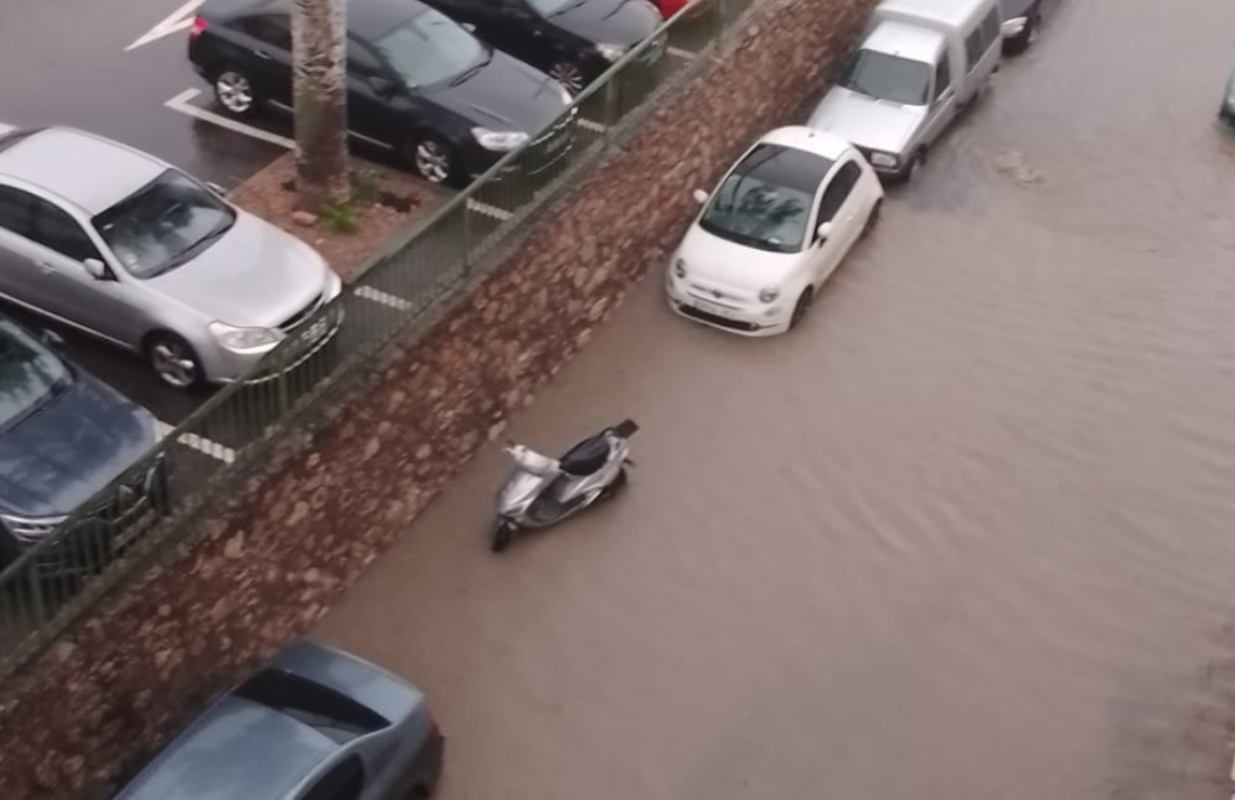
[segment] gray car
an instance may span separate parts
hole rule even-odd
[[[115,796],[115,800],[393,800],[430,796],[439,776],[444,745],[421,692],[398,677],[344,652],[315,643],[303,642],[284,650],[271,664],[212,705]]]
[[[249,375],[259,360],[287,337],[295,337],[279,367],[288,370],[314,353],[334,335],[343,319],[336,303],[329,314],[316,313],[341,293],[341,281],[314,249],[287,233],[227,203],[221,192],[142,152],[89,133],[62,127],[21,129],[0,125],[0,297],[144,355],[163,382],[178,388],[233,381]]]

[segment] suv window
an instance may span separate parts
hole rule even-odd
[[[842,166],[826,189],[820,204],[816,220],[815,227],[825,222],[831,221],[850,193],[859,178],[861,171],[858,165],[852,161],[848,161]]]
[[[0,186],[0,227],[26,238],[33,238],[33,222],[34,196],[22,190],[7,186]]]
[[[992,7],[988,13],[974,29],[966,37],[965,43],[968,66],[968,70],[972,71],[990,48],[1000,36],[1001,24],[997,7]]]
[[[340,744],[346,743],[358,737],[389,726],[390,722],[371,709],[337,691],[297,675],[270,667],[260,672],[235,691],[236,695],[285,714],[311,727]]]
[[[304,794],[302,800],[359,800],[364,784],[364,772],[362,764],[358,756],[353,755],[338,764]]]
[[[292,48],[292,41],[288,18],[282,15],[268,14],[258,14],[240,18],[234,23],[236,28],[242,32],[265,43],[290,52]]]
[[[99,258],[98,251],[84,231],[81,225],[66,212],[45,200],[33,197],[34,209],[33,231],[29,238],[69,258],[80,261],[90,258]]]
[[[947,51],[941,54],[941,59],[936,69],[935,76],[935,80],[934,99],[937,100],[951,85],[950,65]]]

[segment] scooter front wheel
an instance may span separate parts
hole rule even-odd
[[[516,532],[516,528],[512,523],[504,519],[500,518],[495,521],[491,533],[490,549],[493,553],[500,553],[506,549]]]

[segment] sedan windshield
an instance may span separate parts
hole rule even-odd
[[[840,82],[842,86],[865,95],[908,105],[927,105],[932,69],[927,63],[871,50],[862,49],[858,51],[849,64]]]
[[[36,408],[58,388],[69,382],[70,372],[63,362],[52,352],[12,322],[0,318],[0,429],[6,428]]]
[[[469,33],[455,22],[435,10],[428,9],[377,39],[374,43],[409,87],[432,85],[460,75],[476,64],[485,52],[485,48]]]
[[[169,168],[137,192],[93,218],[94,226],[125,269],[137,278],[150,278],[189,261],[223,235],[235,223],[236,213],[216,195],[184,174]]]
[[[724,180],[700,220],[700,226],[709,233],[741,244],[774,252],[791,253],[802,249],[816,190],[833,162],[820,156],[785,146],[763,144],[751,151]]]

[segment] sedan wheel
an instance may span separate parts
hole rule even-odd
[[[448,145],[434,137],[428,136],[421,139],[412,146],[411,159],[418,173],[431,183],[440,184],[448,182],[453,176],[455,172],[455,165],[452,153]]]
[[[566,61],[554,62],[548,71],[549,76],[556,80],[572,95],[577,95],[584,87],[586,83],[582,69],[572,62]]]
[[[256,106],[256,96],[251,81],[242,73],[236,69],[226,68],[218,74],[214,82],[214,90],[216,98],[220,105],[230,113],[240,116],[252,113]]]
[[[180,337],[170,334],[159,334],[150,341],[147,351],[150,363],[159,378],[172,387],[179,389],[187,389],[200,383],[203,379],[203,372],[197,357],[191,346]]]

